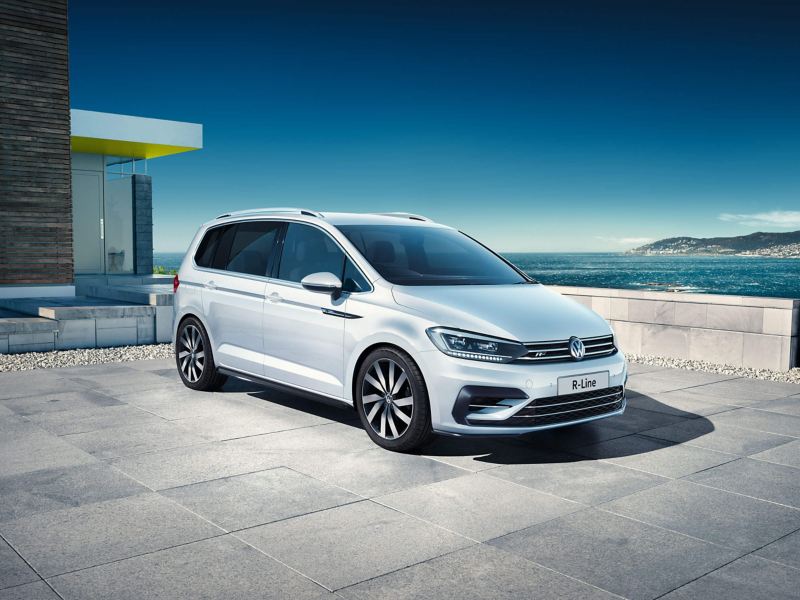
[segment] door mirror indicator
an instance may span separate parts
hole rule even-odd
[[[308,275],[301,280],[301,284],[306,290],[323,293],[336,294],[342,290],[342,282],[337,276],[329,272],[316,272]]]

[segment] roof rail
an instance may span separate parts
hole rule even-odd
[[[416,214],[404,212],[383,212],[379,213],[375,213],[373,214],[384,216],[390,216],[400,218],[404,218],[408,219],[421,221],[432,222],[432,220],[424,216]]]
[[[271,207],[269,208],[257,208],[231,212],[222,214],[215,218],[218,219],[235,216],[278,213],[276,214],[299,214],[321,218],[324,216],[320,213],[309,209],[290,207]]]

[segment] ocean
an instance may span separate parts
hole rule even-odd
[[[527,273],[544,284],[703,293],[800,298],[800,259],[724,256],[643,256],[618,253],[504,253],[506,257]],[[153,264],[162,266],[169,270],[179,268],[183,253],[163,253],[155,252]]]

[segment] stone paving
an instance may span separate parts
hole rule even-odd
[[[655,367],[632,366],[628,412],[617,419],[515,439],[439,439],[419,455],[394,454],[375,447],[362,430],[353,412],[232,381],[219,393],[196,393],[182,387],[170,360],[0,374],[0,599],[217,598],[660,598],[799,598],[800,583],[800,386]]]

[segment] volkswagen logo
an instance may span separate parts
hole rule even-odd
[[[585,347],[581,339],[575,337],[571,337],[569,341],[569,351],[571,356],[576,360],[580,360],[584,358],[585,352]]]

